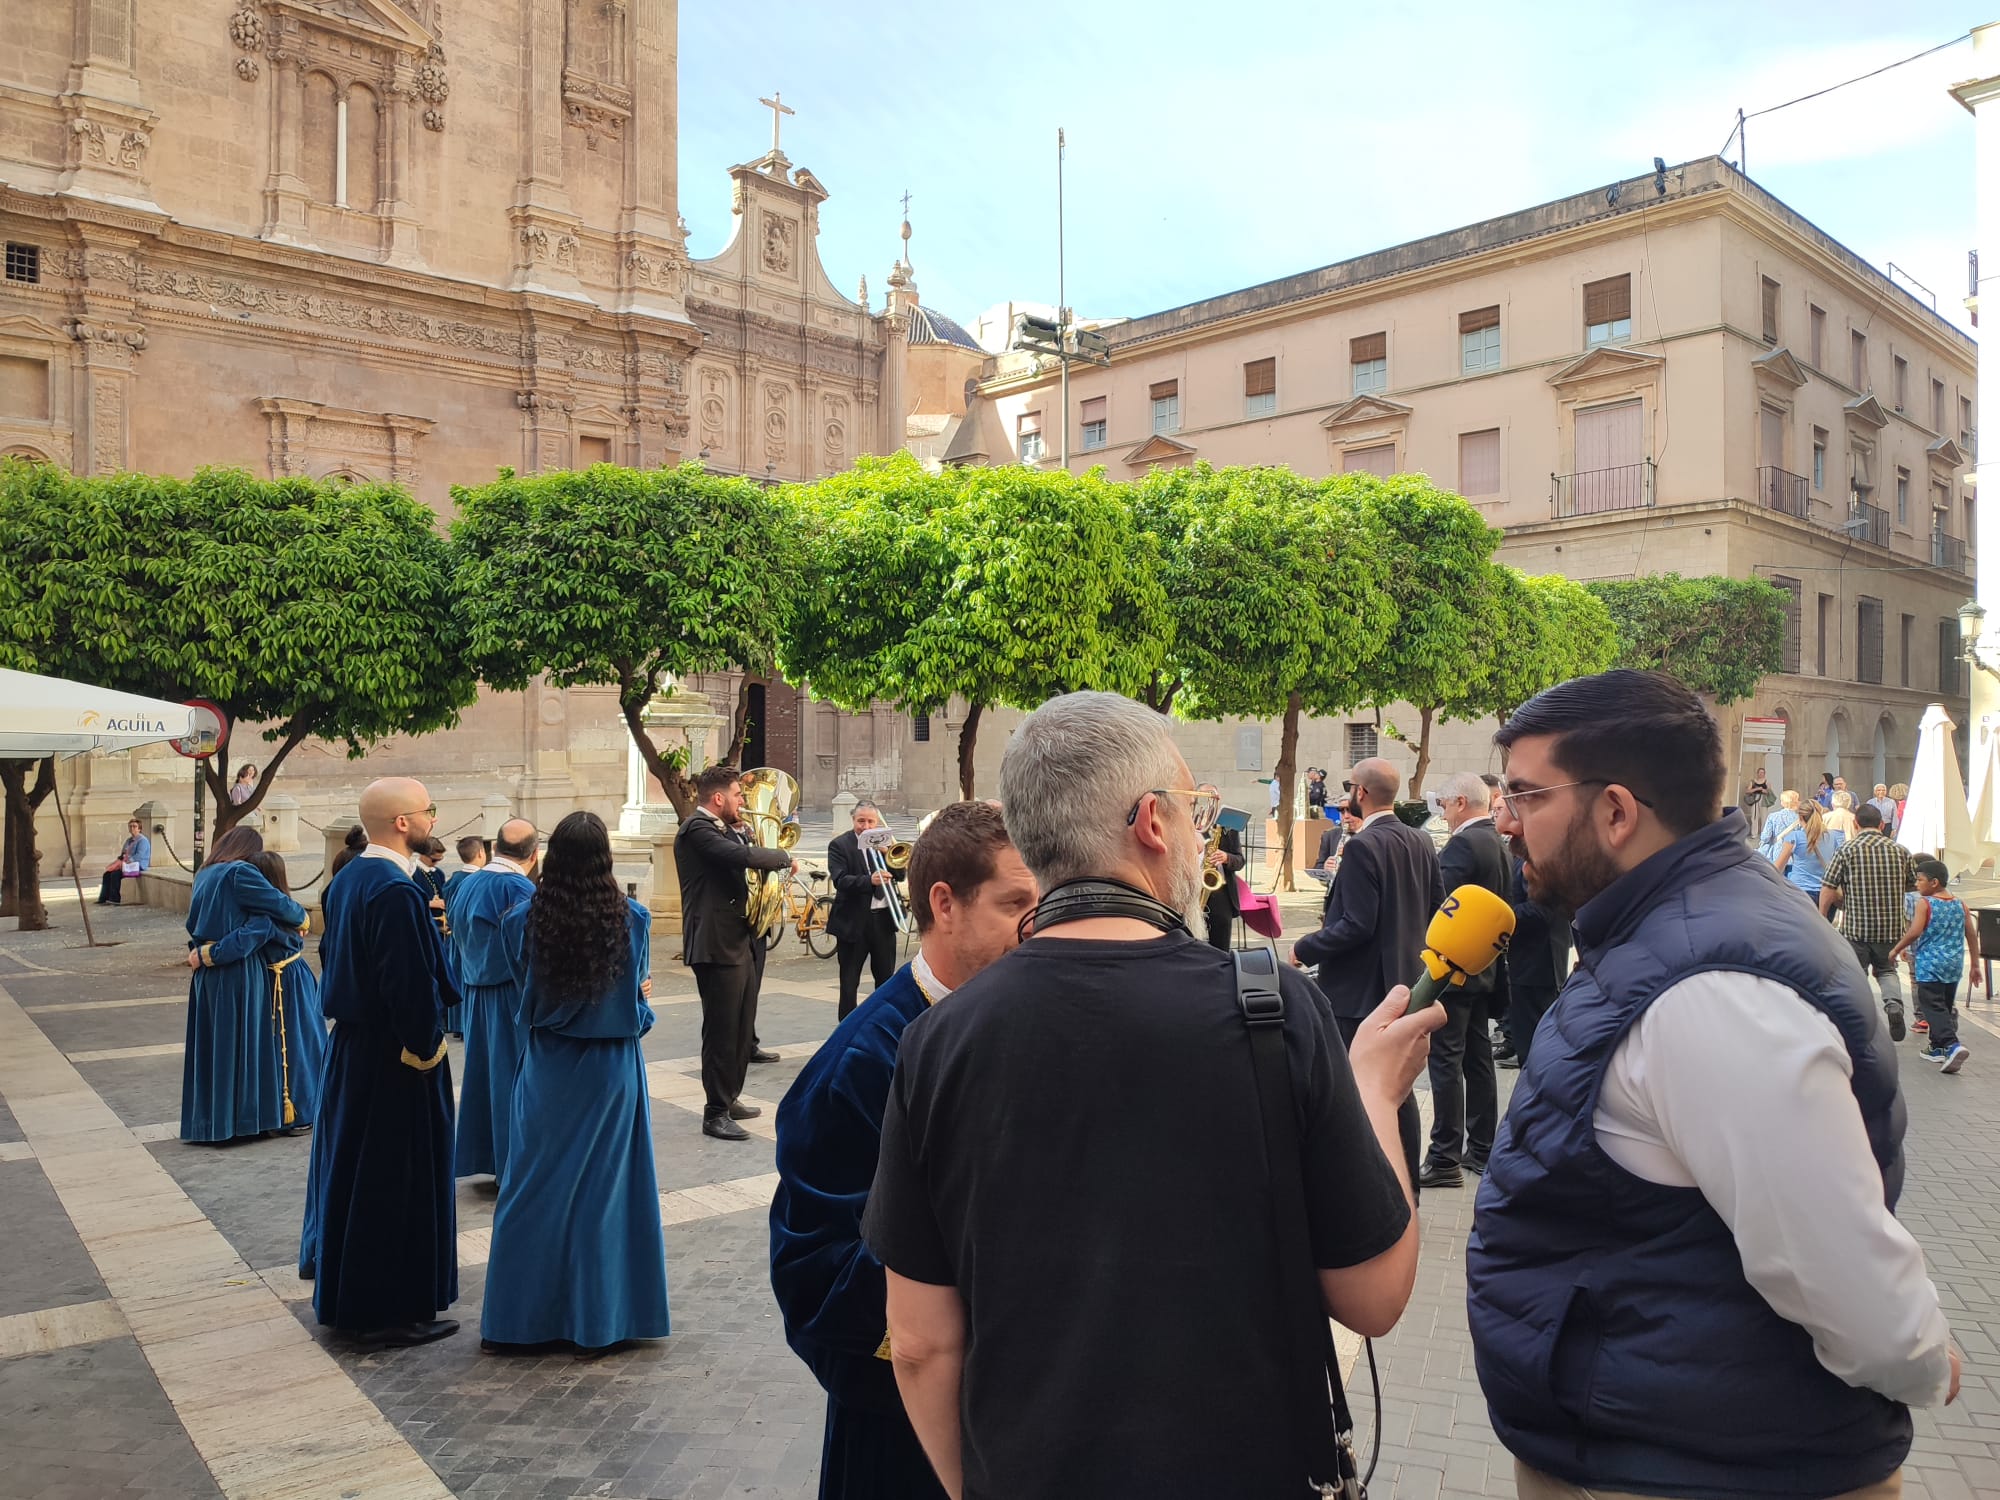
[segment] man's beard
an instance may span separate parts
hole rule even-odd
[[[1530,898],[1543,906],[1574,912],[1617,879],[1621,871],[1588,834],[1588,812],[1578,810],[1555,849],[1539,861],[1529,856],[1524,841],[1518,837],[1510,841],[1515,855],[1528,861],[1524,870],[1524,881]]]
[[[1198,841],[1192,860],[1180,862],[1171,867],[1166,905],[1181,915],[1191,933],[1201,931],[1205,918],[1206,893],[1202,884],[1204,865],[1203,855],[1204,845]]]

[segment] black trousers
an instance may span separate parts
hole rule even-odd
[[[1482,1164],[1488,1159],[1498,1121],[1497,1083],[1489,1030],[1490,994],[1480,994],[1458,999],[1441,999],[1447,1014],[1446,1024],[1432,1034],[1428,1064],[1433,1106],[1429,1161],[1442,1165]]]
[[[122,868],[115,867],[103,874],[100,890],[99,904],[122,904]]]
[[[1519,1062],[1524,1068],[1527,1062],[1533,1037],[1542,1017],[1554,1003],[1558,993],[1557,988],[1523,985],[1517,980],[1512,985],[1507,1010],[1501,1015],[1500,1024]]]
[[[869,909],[866,924],[862,937],[836,940],[836,958],[839,969],[839,996],[837,1018],[844,1018],[857,1007],[860,976],[864,963],[870,968],[873,986],[878,988],[892,977],[896,969],[899,933],[887,909]]]
[[[759,943],[748,961],[730,964],[692,963],[702,1010],[701,1045],[701,1071],[705,1097],[704,1118],[722,1116],[741,1093],[754,1044],[756,1008],[763,967],[763,950]]]
[[[1398,1125],[1413,1193],[1417,1191],[1416,1182],[1419,1171],[1419,1155],[1421,1144],[1421,1120],[1414,1094],[1410,1094],[1398,1108]],[[1344,1045],[1350,1047],[1364,1018],[1336,1015],[1335,1020]]]
[[[1207,940],[1212,947],[1224,951],[1231,951],[1237,914],[1221,899],[1211,899],[1204,908]]]

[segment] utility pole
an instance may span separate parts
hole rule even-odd
[[[1061,396],[1062,406],[1060,452],[1060,463],[1066,472],[1069,467],[1070,400],[1069,395],[1069,339],[1070,313],[1066,301],[1065,231],[1064,212],[1064,164],[1066,152],[1065,130],[1059,126],[1057,175],[1058,197],[1058,295],[1057,318],[1058,340],[1064,351],[1061,363]]]
[[[1077,330],[1066,297],[1064,170],[1067,137],[1060,126],[1057,133],[1058,241],[1058,302],[1053,320],[1026,314],[1017,314],[1012,345],[1017,350],[1054,356],[1059,363],[1061,407],[1059,453],[1062,469],[1068,471],[1070,455],[1070,365],[1077,360],[1105,367],[1110,363],[1108,342],[1102,334]]]

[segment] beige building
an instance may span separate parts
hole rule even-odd
[[[733,235],[713,258],[691,260],[678,208],[675,0],[34,0],[10,8],[0,60],[0,449],[91,473],[236,465],[263,476],[340,474],[399,481],[444,515],[453,483],[600,462],[650,466],[698,456],[715,470],[777,481],[815,477],[912,440],[942,453],[983,356],[961,327],[921,306],[905,249],[879,310],[834,289],[816,249],[826,186],[780,150],[776,99],[770,152],[730,171]],[[367,776],[408,771],[429,780],[451,829],[497,798],[547,822],[579,804],[615,816],[627,799],[627,741],[608,690],[486,694],[452,732],[383,745],[357,764],[333,746],[309,745],[289,759],[279,784],[310,822],[342,815]],[[913,726],[882,714],[843,716],[770,682],[754,746],[830,797],[839,757],[890,767]],[[99,844],[144,796],[189,803],[186,767],[168,757],[78,762],[70,807]],[[261,758],[247,733],[234,754]]]
[[[1598,581],[1666,571],[1764,577],[1792,594],[1785,671],[1725,716],[1733,762],[1803,786],[1831,768],[1858,785],[1907,777],[1923,705],[1942,698],[1964,722],[1965,682],[1955,611],[1969,594],[1975,358],[1971,339],[1721,160],[1709,158],[1292,277],[1108,327],[1110,367],[1073,366],[1069,417],[1072,466],[1133,478],[1160,464],[1286,464],[1303,473],[1420,471],[1465,496],[1507,534],[1500,558],[1524,569]],[[1014,354],[992,363],[947,461],[1054,463],[1063,416],[1053,361]],[[1186,728],[1190,758],[1243,801],[1253,797],[1243,725]],[[1338,768],[1369,744],[1374,718],[1310,728],[1301,760]],[[1439,767],[1490,764],[1482,730],[1445,727]],[[1413,729],[1414,714],[1389,710],[1387,720]]]

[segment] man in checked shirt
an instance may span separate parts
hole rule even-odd
[[[1825,872],[1819,900],[1822,913],[1830,919],[1837,907],[1844,912],[1842,932],[1865,971],[1874,973],[1879,983],[1891,1039],[1900,1043],[1907,1033],[1899,972],[1889,956],[1905,925],[1905,893],[1914,889],[1913,856],[1885,835],[1881,811],[1871,803],[1863,803],[1854,814],[1859,829],[1855,837],[1842,845]]]

